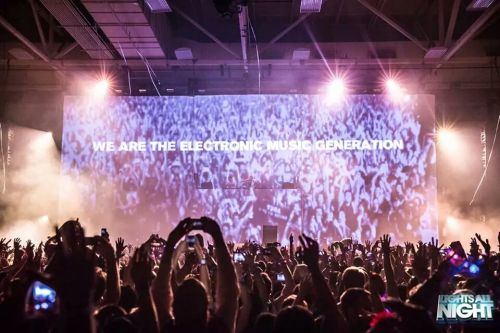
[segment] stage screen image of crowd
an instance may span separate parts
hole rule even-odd
[[[410,95],[399,101],[393,101],[384,95],[351,95],[339,103],[328,103],[323,95],[218,95],[214,96],[110,96],[99,102],[83,96],[69,96],[65,97],[62,157],[63,173],[71,176],[79,184],[87,216],[80,217],[108,228],[112,234],[140,240],[153,232],[165,235],[184,217],[210,216],[220,222],[227,240],[242,242],[249,240],[262,241],[262,225],[278,226],[278,241],[288,245],[288,235],[305,233],[324,244],[349,237],[363,241],[376,239],[384,233],[390,233],[395,241],[426,239],[437,235],[436,188],[436,157],[434,137],[434,97],[429,95]]]

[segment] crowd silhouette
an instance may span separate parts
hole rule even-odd
[[[0,243],[1,266],[0,277],[0,332],[172,332],[184,333],[215,332],[242,333],[301,333],[332,332],[336,333],[389,332],[499,332],[500,274],[499,256],[488,240],[475,233],[467,252],[458,241],[446,246],[433,239],[429,242],[393,244],[388,234],[375,241],[358,242],[350,238],[339,239],[323,248],[311,236],[290,234],[286,243],[261,244],[251,241],[240,243],[226,242],[219,223],[209,217],[197,219],[185,218],[167,235],[152,234],[143,244],[130,244],[118,236],[113,245],[106,230],[99,236],[88,236],[78,219],[67,221],[44,243],[37,245],[28,240],[1,238]],[[435,323],[438,294],[490,294],[494,302],[493,320],[479,326],[472,324],[443,325]]]

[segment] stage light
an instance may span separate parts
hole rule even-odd
[[[346,94],[346,88],[345,83],[343,79],[339,77],[335,78],[327,85],[326,90],[326,102],[329,104],[337,103],[341,102],[344,98]]]
[[[110,85],[109,81],[107,79],[103,78],[103,79],[98,80],[89,91],[93,96],[98,97],[102,97],[106,95],[107,95],[108,91],[109,91]]]
[[[36,138],[32,139],[31,146],[38,150],[44,150],[52,146],[54,142],[54,140],[52,132],[47,132],[39,131],[37,134]]]
[[[437,135],[438,143],[446,147],[450,147],[456,140],[456,134],[452,129],[444,127],[442,127],[437,129]]]
[[[42,217],[38,218],[38,223],[45,225],[49,223],[49,218],[46,214],[45,216],[40,216]]]
[[[446,224],[448,228],[453,229],[457,229],[458,225],[458,221],[453,217],[452,216],[448,216],[446,220]]]
[[[385,83],[386,88],[386,92],[390,97],[393,101],[399,102],[406,101],[408,100],[408,96],[406,92],[406,89],[401,86],[396,80],[392,78],[388,78]]]

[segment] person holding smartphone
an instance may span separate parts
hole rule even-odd
[[[201,282],[195,279],[188,279],[183,281],[173,294],[170,282],[172,271],[172,256],[176,245],[193,227],[193,220],[189,218],[182,220],[168,236],[156,279],[153,283],[153,294],[157,309],[161,328],[173,332],[233,332],[238,308],[238,289],[236,272],[219,225],[213,219],[202,217],[199,225],[200,229],[209,234],[213,239],[217,264],[216,301],[214,315],[209,317],[208,310],[208,296],[205,288]]]

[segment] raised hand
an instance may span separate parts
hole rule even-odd
[[[213,237],[218,236],[222,236],[222,232],[221,232],[219,224],[214,220],[208,217],[204,216],[200,219],[203,224],[203,230],[207,233],[211,235]]]
[[[386,255],[390,254],[390,246],[391,238],[388,234],[384,234],[380,239],[381,246],[382,252]]]
[[[21,246],[21,239],[19,238],[15,238],[14,241],[14,249],[16,250],[20,250]]]
[[[1,238],[0,241],[0,252],[8,252],[10,245],[8,244],[12,241],[11,240],[10,238],[6,243],[6,238]]]
[[[172,230],[168,236],[167,240],[167,244],[169,244],[169,247],[173,248],[190,230],[190,229],[192,222],[191,218],[188,217],[179,222],[179,224]]]
[[[114,250],[112,246],[108,240],[104,237],[100,236],[94,236],[95,242],[95,252],[103,256],[107,259],[114,259]]]
[[[439,242],[437,238],[435,240],[432,236],[430,243],[429,241],[428,246],[429,253],[431,257],[438,257],[439,255],[439,251],[443,248],[444,244],[439,245],[438,246]]]
[[[412,267],[414,271],[416,278],[421,282],[428,278],[428,272],[427,270],[428,262],[425,245],[421,242],[417,243],[417,248],[416,252],[412,245],[412,249],[414,256],[412,263]]]
[[[338,242],[338,246],[342,254],[344,255],[348,252],[349,248],[350,247],[346,246],[343,242]]]
[[[131,260],[131,276],[133,281],[136,288],[141,290],[149,288],[153,280],[154,276],[152,272],[153,266],[153,262],[147,250],[146,246],[142,245],[140,248],[136,249],[134,254]]]
[[[35,263],[38,265],[40,264],[43,253],[43,246],[45,245],[41,241],[37,248],[34,259]]]
[[[364,247],[365,251],[371,251],[372,245],[373,245],[370,240],[366,240],[365,243]]]
[[[120,237],[116,240],[115,245],[115,252],[116,258],[117,260],[123,257],[125,248],[126,248],[124,244],[124,239]]]
[[[35,245],[30,241],[32,240],[27,240],[25,249],[26,251],[26,253],[29,259],[31,260],[34,258],[35,252],[34,254],[34,249]]]
[[[476,257],[476,259],[479,255],[479,246],[477,242],[476,238],[472,237],[474,238],[471,238],[470,247],[470,252],[471,256]]]
[[[288,249],[285,247],[281,247],[280,250],[281,255],[284,259],[288,259],[290,258]]]
[[[411,253],[409,252],[413,250],[413,248],[414,248],[412,243],[410,242],[404,242],[405,247],[405,251],[407,254]]]
[[[421,254],[425,254],[426,250],[426,248],[425,244],[421,241],[420,240],[417,244],[417,250],[416,252]]]
[[[245,258],[244,262],[244,266],[245,266],[247,270],[252,271],[254,271],[253,270],[255,266],[255,254],[249,251],[248,251],[244,253],[244,258]]]
[[[319,256],[319,245],[316,241],[309,237],[303,234],[302,236],[299,236],[299,240],[302,246],[303,250],[303,259],[306,265],[311,269],[317,266],[318,266]]]
[[[482,236],[481,238],[480,234],[476,233],[475,235],[476,237],[479,241],[483,247],[485,251],[485,254],[489,256],[491,248],[491,246],[488,239],[485,239],[483,242]]]

